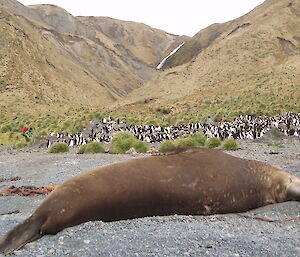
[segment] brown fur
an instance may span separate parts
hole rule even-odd
[[[58,186],[44,201],[32,216],[7,234],[0,242],[0,252],[7,254],[46,234],[55,234],[65,228],[92,220],[113,221],[147,216],[180,214],[193,215],[207,215],[219,213],[225,213],[242,212],[268,204],[282,202],[289,200],[299,200],[300,194],[300,179],[290,174],[263,163],[236,158],[220,151],[203,148],[192,148],[184,150],[178,150],[173,154],[134,159],[89,171],[75,177]]]

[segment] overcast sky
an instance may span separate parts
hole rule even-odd
[[[19,0],[23,5],[38,4],[55,4],[65,9],[74,16],[106,16],[118,19],[141,22],[151,26],[157,28],[179,35],[185,35],[192,36],[204,28],[214,23],[218,23],[228,21],[237,18],[250,11],[258,5],[265,1],[263,0],[146,0],[86,0],[82,1],[70,0]]]

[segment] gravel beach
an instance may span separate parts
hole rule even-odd
[[[300,256],[300,219],[293,219],[289,221],[283,221],[285,219],[300,217],[300,202],[287,202],[279,204],[267,206],[244,213],[249,216],[281,221],[277,222],[269,222],[243,217],[237,214],[216,215],[208,216],[181,216],[151,217],[122,221],[106,223],[100,221],[90,222],[66,229],[54,236],[45,236],[37,241],[28,244],[21,250],[15,252],[15,256],[33,256],[37,257],[48,256],[67,256],[71,257],[94,256]],[[138,158],[144,155],[112,155],[108,154],[86,155],[78,155],[74,151],[64,154],[48,154],[45,149],[26,148],[21,150],[14,150],[4,147],[0,147],[0,178],[21,177],[19,181],[5,181],[0,184],[0,190],[12,185],[16,186],[27,185],[37,186],[56,185],[77,174],[87,170],[132,158]],[[241,149],[227,152],[235,156],[262,161],[292,173],[300,177],[300,139],[283,139],[280,146],[269,146],[264,142],[258,142],[244,141],[240,142]],[[4,235],[7,231],[26,218],[34,211],[45,197],[14,197],[0,197],[0,236]],[[7,213],[18,211],[18,213],[7,215]]]

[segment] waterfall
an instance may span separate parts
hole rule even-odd
[[[163,65],[165,64],[166,60],[178,51],[185,43],[184,41],[182,44],[181,44],[177,47],[167,56],[157,65],[156,69],[162,69]]]

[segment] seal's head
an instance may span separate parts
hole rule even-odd
[[[300,179],[296,178],[292,178],[290,183],[287,187],[287,201],[300,201]]]

